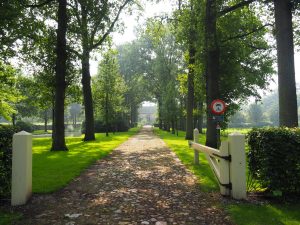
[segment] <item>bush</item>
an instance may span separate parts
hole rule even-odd
[[[248,153],[249,167],[249,171],[252,176],[259,181],[263,188],[267,188],[268,190],[286,194],[300,194],[300,129],[276,128],[264,128],[262,129],[254,129],[248,133],[248,143],[250,148]]]
[[[126,124],[126,122],[120,119],[120,120],[115,121],[115,123],[111,124],[109,124],[108,129],[109,132],[124,132],[128,131],[129,127]],[[101,120],[95,120],[94,128],[96,133],[102,133],[106,132],[106,128],[105,123]],[[85,133],[85,121],[82,122],[82,127],[81,129],[82,133]]]
[[[17,126],[19,130],[23,131],[23,130],[27,132],[32,133],[34,130],[34,126],[33,124],[22,121],[17,121],[16,124],[16,128]]]
[[[45,128],[45,126],[43,125],[38,125],[34,124],[33,127],[34,130],[44,130]],[[47,125],[47,130],[52,130],[52,125]]]
[[[12,137],[15,132],[17,132],[16,128],[15,128],[11,126],[6,126],[0,125],[0,198],[6,198],[10,196],[11,184],[11,176],[12,156]]]

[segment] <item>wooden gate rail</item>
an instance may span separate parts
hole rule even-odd
[[[220,149],[216,149],[202,145],[198,143],[199,135],[198,129],[194,129],[194,142],[189,140],[189,145],[194,151],[194,163],[199,165],[199,152],[203,152],[218,181],[220,187],[220,191],[222,195],[230,195],[236,199],[246,199],[246,178],[245,147],[244,149],[245,136],[237,133],[231,134],[229,136],[229,141],[222,141]]]

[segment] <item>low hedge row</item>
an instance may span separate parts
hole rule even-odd
[[[16,122],[16,128],[17,126],[19,130],[21,130],[31,133],[34,131],[34,125],[30,123],[23,121],[20,120]]]
[[[109,132],[125,132],[129,130],[129,128],[123,120],[117,120],[119,121],[115,121],[115,123],[111,124],[109,124],[108,131]],[[94,128],[96,133],[102,133],[106,132],[106,127],[104,122],[100,120],[95,120]],[[82,122],[81,132],[84,133],[85,133],[85,121]]]
[[[261,129],[254,129],[248,133],[248,144],[250,149],[248,154],[249,168],[250,173],[255,179],[259,181],[263,188],[265,188],[270,191],[282,193],[283,195],[288,194],[300,194],[300,129],[276,128],[263,128]]]
[[[12,156],[12,138],[13,134],[20,130],[17,128],[10,126],[6,126],[0,125],[0,198],[7,198],[10,196],[11,184],[11,176]]]

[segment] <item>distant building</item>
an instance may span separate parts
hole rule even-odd
[[[146,106],[142,105],[139,109],[138,112],[139,116],[138,117],[138,122],[142,124],[154,124],[156,119],[157,110],[157,106],[156,105],[152,106]]]

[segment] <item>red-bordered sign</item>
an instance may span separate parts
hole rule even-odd
[[[213,101],[210,106],[212,113],[219,115],[224,113],[226,109],[226,105],[225,102],[219,99],[217,99]]]

